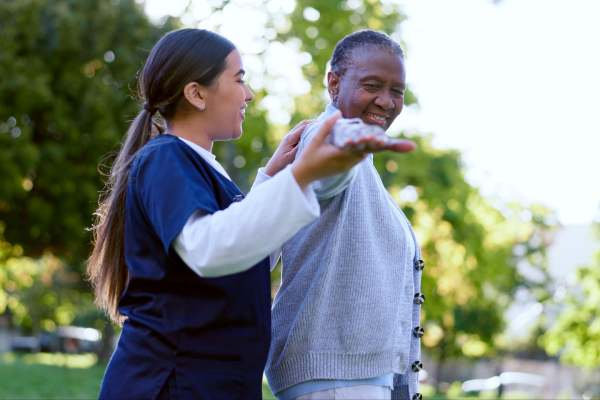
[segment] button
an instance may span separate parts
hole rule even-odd
[[[418,326],[413,329],[413,335],[417,338],[421,338],[424,334],[424,330],[422,327]]]
[[[424,268],[424,262],[421,260],[419,260],[415,262],[415,269],[418,271],[422,271]]]
[[[415,400],[422,400],[422,398],[423,398],[421,393],[416,393],[413,397],[412,399]]]
[[[413,372],[419,372],[423,367],[422,363],[420,361],[416,361],[412,364],[412,368],[411,366]]]
[[[243,200],[244,198],[244,196],[242,195],[235,195],[232,199],[233,202],[239,202]]]
[[[414,296],[414,301],[415,303],[420,305],[420,304],[424,303],[425,299],[425,296],[421,293],[416,293]]]

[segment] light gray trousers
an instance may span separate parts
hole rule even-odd
[[[351,386],[335,388],[304,394],[293,399],[295,400],[391,400],[391,391],[389,387],[370,385],[354,385],[356,386]]]

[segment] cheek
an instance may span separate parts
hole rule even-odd
[[[359,89],[354,91],[346,96],[345,95],[346,106],[352,111],[353,117],[360,117],[362,113],[366,110],[370,103],[374,100],[376,96],[363,90]]]

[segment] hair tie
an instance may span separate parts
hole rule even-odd
[[[153,107],[148,104],[149,103],[145,103],[144,102],[143,109],[147,111],[152,115],[153,115],[157,112],[158,108],[157,107]]]

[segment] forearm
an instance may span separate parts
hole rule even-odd
[[[316,218],[320,213],[314,192],[310,188],[302,192],[293,177],[289,167],[271,179],[254,186],[252,190],[243,201],[231,205],[226,209],[200,218],[186,225],[173,244],[174,249],[188,266],[202,277],[217,277],[245,271],[275,251],[302,227]]]

